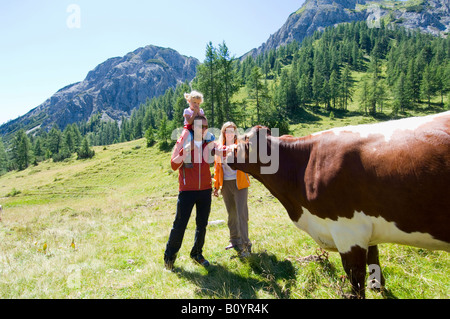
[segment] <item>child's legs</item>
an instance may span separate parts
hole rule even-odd
[[[184,128],[181,134],[181,138],[183,142],[183,145],[184,147],[193,140],[193,132],[185,128]],[[188,154],[184,161],[186,163],[192,163],[192,161],[191,154]]]

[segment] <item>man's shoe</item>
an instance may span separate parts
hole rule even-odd
[[[165,269],[169,271],[173,271],[174,267],[175,258],[166,258],[165,256],[164,261],[164,265]]]
[[[210,266],[210,264],[202,255],[198,255],[196,256],[191,256],[192,259],[196,262],[204,267],[206,267]]]

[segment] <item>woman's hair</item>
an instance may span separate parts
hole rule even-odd
[[[234,142],[236,144],[238,132],[236,124],[230,121],[225,123],[224,123],[222,127],[221,132],[219,139],[219,145],[225,145],[226,141],[225,133],[227,128],[233,128],[235,133]]]
[[[184,93],[184,96],[188,103],[191,99],[195,98],[196,99],[200,99],[202,103],[203,101],[203,94],[199,92],[194,90],[195,91],[191,91],[191,93]]]

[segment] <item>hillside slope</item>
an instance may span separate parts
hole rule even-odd
[[[12,172],[0,177],[0,204],[4,207],[0,227],[0,298],[86,299],[123,298],[213,298],[277,299],[284,298],[340,298],[349,288],[338,254],[325,255],[307,234],[298,230],[292,223],[283,207],[260,183],[253,179],[249,192],[249,233],[253,243],[252,256],[246,259],[236,258],[236,252],[223,249],[229,241],[229,231],[226,225],[227,215],[222,198],[213,198],[210,221],[219,221],[208,226],[204,254],[212,262],[208,271],[190,260],[189,255],[195,233],[195,210],[192,214],[176,264],[176,272],[163,271],[163,253],[175,214],[178,190],[177,173],[170,169],[170,153],[160,152],[157,147],[147,148],[143,139],[136,141],[95,148],[96,155],[93,159],[78,161],[73,158],[60,163],[48,161],[19,172]],[[395,245],[380,245],[380,257],[389,290],[386,295],[368,290],[368,298],[448,298],[450,284],[450,255],[444,252],[435,252]],[[320,261],[309,261],[310,255],[323,254]]]

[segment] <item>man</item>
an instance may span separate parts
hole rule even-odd
[[[191,251],[190,255],[193,260],[205,267],[209,266],[209,262],[204,258],[202,252],[205,238],[206,230],[211,207],[211,200],[212,186],[209,160],[209,156],[203,156],[210,154],[214,146],[214,143],[206,143],[205,138],[207,133],[208,125],[207,119],[201,115],[197,115],[194,121],[194,139],[183,148],[185,136],[181,136],[174,147],[171,159],[171,169],[179,171],[179,191],[176,214],[166,247],[164,257],[165,269],[172,270],[178,252],[181,246],[185,231],[194,205],[196,206],[196,227],[194,245]],[[183,163],[187,156],[191,156],[192,167],[188,167]]]

